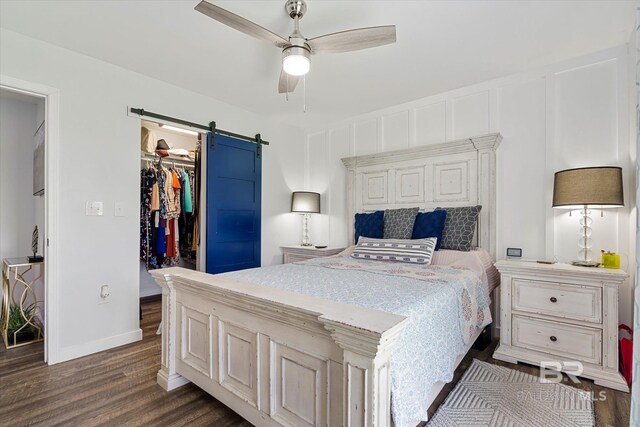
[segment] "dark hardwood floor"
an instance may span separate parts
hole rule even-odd
[[[76,426],[112,425],[169,426],[251,426],[248,422],[191,383],[168,394],[156,384],[156,374],[159,368],[160,350],[160,337],[155,334],[161,315],[160,301],[145,301],[142,305],[144,339],[139,342],[57,365],[48,366],[43,363],[43,347],[41,343],[9,350],[0,345],[0,426],[53,425]],[[606,391],[606,400],[596,402],[596,426],[629,426],[630,395],[596,386],[587,379],[576,387],[597,393]],[[453,382],[447,385],[430,409],[430,414],[434,413],[471,363],[473,358],[537,375],[538,368],[527,365],[514,365],[491,359],[495,343],[482,352],[471,350],[456,371]]]

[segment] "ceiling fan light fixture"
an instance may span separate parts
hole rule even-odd
[[[283,58],[282,63],[283,69],[287,74],[295,76],[302,76],[308,73],[310,69],[310,52],[303,47],[297,46],[291,46],[283,50]]]
[[[359,28],[331,33],[308,39],[300,31],[300,20],[306,15],[307,7],[305,0],[285,0],[285,10],[288,16],[293,20],[294,26],[293,31],[287,39],[245,18],[213,4],[206,0],[201,1],[195,6],[195,10],[225,25],[257,39],[282,49],[282,66],[278,82],[278,93],[293,93],[300,78],[308,73],[310,69],[310,58],[312,54],[343,53],[378,47],[396,42],[396,29],[395,25],[376,26]]]

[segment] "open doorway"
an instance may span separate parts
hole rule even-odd
[[[20,346],[22,355],[31,351],[42,355],[42,346],[47,335],[45,329],[46,298],[44,257],[46,229],[45,154],[46,146],[46,97],[8,88],[0,87],[0,261],[2,265],[2,308],[0,314],[0,332],[2,336],[2,351],[13,351]],[[45,348],[45,362],[48,355]]]
[[[144,298],[161,294],[161,289],[149,273],[153,269],[174,266],[198,270],[199,250],[199,231],[198,222],[200,181],[198,160],[201,140],[203,136],[198,132],[171,125],[141,120],[140,222],[140,297]]]

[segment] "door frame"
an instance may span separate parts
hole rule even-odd
[[[207,212],[206,207],[206,197],[207,185],[206,181],[207,173],[207,140],[206,136],[207,132],[201,129],[188,126],[184,124],[152,117],[147,117],[131,112],[132,107],[128,104],[127,109],[127,116],[138,119],[138,127],[141,128],[143,120],[160,124],[164,124],[188,130],[197,132],[205,136],[204,140],[201,142],[200,159],[200,184],[200,194],[199,219],[198,228],[200,241],[197,252],[197,266],[196,270],[206,272],[206,216]]]
[[[44,99],[45,103],[45,209],[44,252],[45,262],[44,266],[45,324],[44,345],[45,361],[50,365],[59,363],[59,270],[58,247],[59,185],[59,127],[60,93],[58,89],[0,74],[0,88]]]

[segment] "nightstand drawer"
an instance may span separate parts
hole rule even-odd
[[[513,279],[513,310],[529,312],[586,321],[600,324],[602,320],[602,298],[601,289],[597,287],[582,287],[574,285],[519,279]]]
[[[338,254],[346,248],[342,247],[324,247],[320,248],[312,246],[303,246],[298,245],[294,246],[285,246],[281,247],[283,254],[283,260],[284,264],[304,261],[316,258],[333,256]]]
[[[583,327],[562,323],[522,317],[514,315],[512,325],[512,345],[542,352],[574,360],[600,364],[602,349],[602,334],[601,330]]]
[[[310,255],[290,254],[286,254],[285,257],[284,263],[292,263],[309,260],[310,259],[316,258],[317,256]]]

